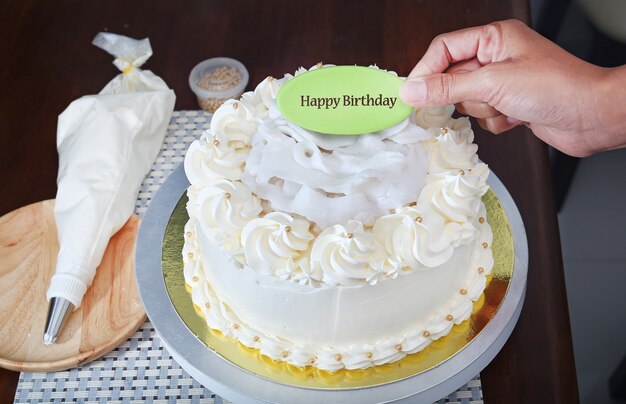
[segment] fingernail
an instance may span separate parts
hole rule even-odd
[[[516,125],[518,124],[522,122],[518,119],[511,117],[507,116],[506,118],[506,122],[511,125]]]
[[[400,89],[400,96],[402,100],[409,103],[412,102],[416,102],[425,101],[427,97],[427,86],[425,82],[421,80],[406,80],[402,85]]]

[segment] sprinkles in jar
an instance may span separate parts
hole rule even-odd
[[[236,99],[240,97],[247,84],[249,76],[245,67],[239,62],[233,59],[227,58],[213,58],[202,62],[194,67],[189,77],[189,83],[192,91],[196,94],[200,108],[212,113],[227,100],[232,98]]]

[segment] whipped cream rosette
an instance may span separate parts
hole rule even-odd
[[[314,267],[318,267],[323,274],[323,282],[332,285],[350,285],[361,282],[364,278],[367,282],[372,282],[377,276],[378,270],[374,264],[381,259],[380,246],[371,232],[366,232],[361,221],[349,221],[345,226],[337,225],[326,228],[316,239],[311,251],[311,262]]]
[[[300,262],[304,257],[304,253],[308,250],[310,242],[314,237],[309,230],[309,222],[281,212],[270,212],[262,218],[254,219],[247,223],[242,231],[241,240],[244,250],[247,265],[263,273],[272,274],[276,273],[281,278],[290,276],[296,268],[300,266]]]
[[[473,139],[473,132],[470,130],[459,130],[447,129],[435,138],[437,142],[433,142],[428,149],[429,161],[429,174],[439,174],[461,170],[471,170],[478,162],[477,152],[478,146],[472,143]]]
[[[424,214],[412,207],[405,207],[396,209],[396,213],[384,216],[377,220],[373,230],[380,241],[385,247],[388,256],[396,257],[402,266],[412,269],[429,268],[438,266],[448,261],[454,251],[448,232],[444,231],[445,227],[445,220],[440,215]]]
[[[494,262],[491,252],[492,235],[481,198],[487,191],[488,166],[479,162],[473,133],[468,118],[452,118],[454,106],[419,110],[402,122],[379,132],[355,136],[332,136],[307,130],[287,120],[276,107],[276,97],[283,84],[308,70],[302,69],[281,79],[268,78],[238,100],[230,100],[217,110],[209,130],[190,146],[184,168],[190,181],[188,210],[190,217],[185,244],[185,279],[191,287],[193,301],[204,312],[208,325],[273,359],[299,366],[314,366],[324,370],[360,369],[392,362],[419,351],[470,316],[473,302],[481,295]]]
[[[452,119],[452,115],[455,110],[454,105],[448,105],[448,106],[433,108],[426,108],[418,109],[415,115],[416,124],[421,127],[426,129],[431,128],[436,128],[451,127],[450,123]]]
[[[238,253],[241,248],[240,236],[243,228],[253,219],[258,216],[262,209],[259,199],[251,193],[243,183],[222,179],[205,186],[197,195],[190,196],[190,204],[195,205],[198,213],[202,220],[199,224],[214,241],[233,254]]]

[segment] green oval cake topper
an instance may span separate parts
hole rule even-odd
[[[399,96],[399,89],[403,80],[383,70],[358,66],[332,66],[309,71],[289,80],[280,90],[277,97],[277,105],[282,114],[290,121],[306,129],[321,133],[339,135],[356,135],[376,132],[399,123],[410,115],[413,109],[402,102]]]

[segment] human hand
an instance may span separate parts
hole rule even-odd
[[[440,106],[455,104],[459,112],[476,117],[481,127],[494,133],[500,133],[521,124],[529,126],[536,136],[565,153],[576,156],[586,156],[598,151],[626,146],[626,67],[608,69],[595,66],[575,57],[516,20],[508,20],[440,35],[433,40],[425,54],[410,74],[400,90],[400,95],[404,102],[415,107]]]

